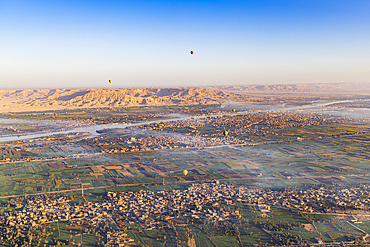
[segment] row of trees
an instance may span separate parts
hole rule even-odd
[[[280,233],[275,235],[276,239],[278,239],[283,245],[287,245],[287,246],[291,245],[302,244],[308,244],[308,243],[305,239],[304,241],[300,235],[294,235],[290,233]]]

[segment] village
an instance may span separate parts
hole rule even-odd
[[[195,136],[183,135],[185,136],[165,134],[161,136],[156,136],[140,135],[135,138],[123,138],[119,139],[115,138],[109,142],[98,144],[101,150],[101,153],[117,153],[136,152],[155,151],[165,149],[188,148],[197,148],[213,146],[221,145],[236,144],[242,144],[246,143],[245,141],[230,137],[231,138],[218,138],[208,139]]]
[[[212,208],[217,206],[226,201],[231,203],[237,192],[234,186],[215,182],[211,183],[195,184],[183,191],[176,190],[172,191],[160,191],[154,192],[150,191],[126,192],[114,193],[116,192],[108,192],[107,196],[108,200],[103,202],[96,203],[86,202],[80,205],[71,206],[67,203],[72,199],[65,196],[60,197],[56,199],[50,199],[46,196],[41,198],[29,199],[27,205],[23,206],[19,204],[14,205],[15,208],[21,208],[22,210],[8,213],[10,214],[4,219],[10,227],[17,225],[26,225],[35,226],[58,221],[68,221],[70,225],[77,225],[88,224],[92,226],[96,226],[102,223],[109,215],[117,213],[126,217],[129,221],[136,222],[141,222],[146,228],[151,228],[158,223],[157,220],[163,217],[172,218],[180,216],[191,216],[195,218],[207,218],[212,221],[217,220],[225,220],[238,214],[234,212],[228,212],[222,209]],[[205,206],[211,206],[211,208],[205,208]]]
[[[272,127],[276,129],[280,129],[292,127],[302,127],[312,125],[318,125],[334,123],[345,123],[349,121],[348,119],[343,119],[302,113],[286,112],[280,111],[282,112],[263,112],[238,115],[227,115],[215,117],[210,117],[198,119],[197,118],[178,121],[165,122],[149,124],[137,127],[148,130],[155,130],[177,132],[184,132],[209,138],[222,137],[222,131],[216,131],[219,129],[221,130],[228,129],[231,136],[238,137],[248,135],[261,135],[274,134],[273,131],[268,130],[268,128]]]
[[[330,118],[308,114],[287,112],[265,112],[242,115],[232,115],[216,117],[209,117],[201,119],[191,119],[148,124],[142,126],[126,128],[123,132],[121,131],[111,130],[106,132],[105,140],[109,139],[109,141],[101,142],[102,137],[88,139],[86,142],[91,146],[96,146],[100,148],[100,152],[112,154],[117,153],[138,152],[155,151],[164,149],[189,148],[197,148],[212,147],[222,145],[243,145],[250,146],[283,143],[288,143],[313,139],[322,139],[321,134],[312,135],[308,138],[303,138],[298,135],[296,137],[288,135],[284,137],[277,133],[282,129],[294,127],[302,128],[306,126],[339,123],[346,123],[348,119]],[[118,137],[119,134],[133,137]],[[343,133],[346,134],[353,135],[353,133]],[[325,136],[331,138],[335,136]]]
[[[91,134],[78,132],[65,135],[58,135],[25,140],[15,141],[12,145],[17,144],[17,148],[5,145],[0,150],[0,163],[20,161],[28,162],[35,161],[42,161],[58,159],[63,159],[66,157],[56,157],[59,151],[66,152],[70,152],[64,150],[67,146],[74,147],[75,141],[80,140],[79,145],[83,145],[87,151],[91,150],[96,154],[112,154],[144,152],[149,152],[167,149],[200,148],[224,145],[243,145],[250,146],[283,143],[288,143],[313,139],[318,139],[322,138],[321,134],[316,135],[313,133],[309,137],[303,138],[298,135],[289,135],[283,136],[278,132],[284,128],[297,127],[301,128],[306,126],[339,123],[347,123],[348,119],[333,118],[308,114],[288,112],[262,112],[253,114],[237,115],[231,115],[198,119],[190,119],[149,124],[136,127],[128,127],[124,129],[112,129],[103,131],[100,136],[85,139]],[[56,153],[55,157],[36,157],[26,150],[30,150],[50,147]],[[62,143],[65,147],[60,150],[54,148],[55,143]],[[226,135],[224,131],[228,131]],[[346,133],[352,135],[354,133]]]
[[[207,176],[207,179],[221,179],[218,181],[197,183],[189,176],[185,178],[187,183],[195,183],[187,187],[182,186],[180,190],[149,190],[149,186],[162,186],[162,182],[141,182],[135,172],[144,174],[145,178],[153,179],[152,172],[160,174],[166,169],[149,169],[141,170],[145,162],[158,161],[157,157],[151,153],[167,154],[173,152],[193,151],[209,147],[225,146],[250,146],[277,143],[299,143],[316,139],[327,141],[331,139],[368,135],[367,129],[356,129],[343,128],[333,131],[323,131],[319,125],[347,122],[343,119],[333,119],[321,116],[276,112],[266,112],[257,114],[225,116],[157,123],[146,126],[107,130],[90,139],[88,133],[77,133],[26,140],[20,140],[12,145],[4,143],[0,150],[0,163],[9,164],[9,167],[4,167],[4,184],[17,183],[18,192],[25,196],[23,204],[12,205],[15,209],[6,212],[0,220],[2,227],[6,227],[16,235],[18,227],[40,229],[46,226],[59,224],[68,232],[74,229],[81,229],[81,244],[84,234],[95,234],[109,224],[111,228],[105,228],[100,242],[123,245],[134,245],[140,241],[128,232],[161,232],[172,231],[174,225],[185,228],[192,225],[217,224],[236,224],[246,218],[244,211],[249,210],[265,220],[270,219],[276,210],[301,213],[305,215],[345,215],[347,220],[351,220],[355,210],[368,210],[370,205],[368,188],[357,185],[343,185],[339,188],[328,184],[292,187],[270,189],[261,187],[257,184],[243,183],[229,179],[227,183],[222,177]],[[50,189],[57,197],[25,195],[29,193],[49,192],[48,184],[40,182],[45,179],[56,184],[55,188],[61,184],[60,190],[66,193],[91,190],[97,186],[101,188],[103,197],[90,196],[87,192],[78,205],[72,198]],[[111,171],[115,169],[122,173],[126,184],[132,178],[138,180],[144,187],[140,190],[117,192],[108,192],[110,187],[118,185],[120,180],[107,184],[95,182],[119,175]],[[119,157],[129,160],[139,152],[144,152],[150,158],[131,165],[136,169],[130,169],[131,163],[108,164],[102,165],[79,160],[83,157]],[[18,162],[35,162],[26,165],[33,167],[42,166],[45,172],[45,178],[26,181]],[[267,171],[257,171],[253,180],[270,179],[264,175]],[[313,126],[309,134],[300,130],[309,125]],[[62,175],[55,175],[62,168],[66,177],[57,182]],[[369,219],[362,217],[352,224],[358,224]],[[83,179],[78,183],[66,183],[67,179],[76,180]],[[170,186],[172,177],[166,178],[166,186]],[[294,180],[290,175],[283,178],[289,182]],[[74,238],[64,243],[80,242]],[[179,167],[177,171],[168,171],[170,174],[184,170]],[[228,130],[229,135],[224,135],[224,130]],[[18,189],[20,185],[24,186],[24,190]],[[95,176],[94,182],[89,176]],[[182,184],[181,178],[176,184]],[[284,128],[284,139],[281,133]],[[47,151],[47,155],[39,155]],[[9,193],[4,196],[14,196]],[[162,179],[155,175],[157,180]]]
[[[219,221],[230,220],[239,218],[239,211],[231,211],[221,205],[242,204],[253,206],[262,211],[269,212],[272,206],[311,213],[334,213],[336,209],[356,209],[369,210],[370,202],[370,193],[362,188],[358,187],[336,189],[319,186],[305,189],[296,189],[292,188],[279,191],[275,191],[268,189],[238,187],[230,183],[219,183],[219,181],[215,181],[196,184],[193,184],[183,191],[177,190],[168,191],[164,190],[155,192],[142,190],[134,192],[107,192],[107,200],[100,202],[86,202],[82,204],[72,206],[68,203],[73,199],[66,196],[51,199],[47,196],[27,199],[27,205],[15,204],[14,208],[21,209],[2,216],[4,222],[11,228],[17,225],[34,226],[43,225],[50,222],[67,221],[69,225],[76,226],[86,224],[94,227],[98,226],[108,219],[113,219],[112,215],[121,218],[118,222],[119,228],[124,227],[123,219],[131,224],[140,223],[142,227],[150,230],[160,226],[167,226],[170,221],[186,223],[183,219],[179,218],[188,216],[194,219],[206,219],[210,221]]]
[[[317,213],[335,213],[336,211],[343,212],[344,209],[356,209],[369,210],[370,204],[370,195],[367,184],[362,186],[346,187],[342,188],[334,187],[335,186],[329,187],[320,186],[303,189],[287,188],[281,191],[275,191],[262,189],[260,190],[250,191],[240,200],[244,203],[253,204],[266,204],[304,212]]]
[[[202,218],[211,221],[218,221],[236,217],[239,212],[233,212],[217,207],[226,201],[232,201],[237,192],[234,186],[226,184],[221,184],[217,181],[212,183],[193,184],[185,190],[161,191],[154,192],[148,191],[113,193],[107,193],[113,204],[117,205],[118,212],[132,222],[142,222],[147,227],[151,228],[158,223],[158,220],[176,218],[180,216],[190,216],[197,219]]]

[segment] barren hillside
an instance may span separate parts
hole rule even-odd
[[[35,89],[13,90],[0,90],[0,112],[7,112],[36,111],[47,110],[68,109],[94,107],[107,107],[138,106],[145,105],[149,106],[172,105],[209,104],[219,104],[229,100],[240,101],[245,101],[247,97],[233,93],[226,93],[220,90],[203,88],[130,88],[108,89],[89,89],[84,88],[80,89]]]
[[[322,83],[320,84],[293,84],[271,85],[251,85],[229,86],[218,86],[203,88],[177,87],[169,88],[111,88],[91,89],[87,88],[73,89],[35,89],[13,90],[0,90],[0,112],[18,112],[85,108],[145,106],[178,105],[211,104],[221,104],[225,102],[244,102],[260,104],[268,104],[285,103],[312,100],[335,99],[347,99],[360,96],[367,99],[370,95],[370,83]]]

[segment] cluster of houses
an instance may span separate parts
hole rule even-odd
[[[88,224],[95,227],[108,219],[112,220],[111,214],[118,215],[128,223],[139,223],[147,229],[154,229],[159,223],[168,222],[181,216],[189,216],[196,219],[202,218],[211,221],[220,221],[239,217],[239,211],[231,211],[220,205],[242,203],[248,205],[253,205],[262,211],[270,212],[270,206],[274,206],[308,212],[322,212],[345,207],[363,209],[369,209],[370,203],[370,194],[368,190],[361,187],[340,188],[312,187],[305,189],[288,188],[280,191],[275,191],[268,189],[248,189],[244,187],[237,187],[229,183],[221,184],[217,181],[193,184],[183,191],[178,190],[166,191],[151,191],[107,192],[107,201],[94,203],[90,202],[72,206],[68,203],[71,199],[65,196],[54,199],[47,197],[29,199],[28,204],[24,206],[18,205],[19,211],[15,211],[3,216],[2,220],[9,226],[26,225],[36,226],[51,222],[66,221],[71,225],[77,225]]]
[[[252,134],[264,135],[273,133],[265,129],[261,126],[273,127],[279,129],[290,127],[301,127],[309,125],[318,125],[335,121],[338,122],[349,121],[342,119],[330,119],[320,116],[309,114],[286,112],[260,112],[258,113],[254,113],[242,115],[230,115],[226,116],[210,117],[199,119],[188,119],[177,121],[165,122],[148,124],[140,127],[149,130],[158,130],[169,129],[175,131],[182,129],[186,130],[186,132],[204,137],[213,138],[222,137],[222,131],[214,131],[219,128],[223,128],[229,129],[229,138],[236,137],[240,135],[247,136]],[[235,143],[237,139],[232,142]]]
[[[150,229],[155,227],[161,219],[171,219],[181,216],[190,216],[194,218],[206,218],[212,221],[224,220],[238,216],[238,212],[231,212],[216,206],[225,203],[232,203],[239,192],[234,186],[226,184],[220,184],[216,182],[211,183],[193,184],[183,191],[176,190],[170,191],[159,191],[155,192],[151,191],[125,192],[118,193],[112,192],[108,192],[108,201],[95,203],[87,202],[83,204],[71,206],[68,202],[72,199],[62,196],[56,199],[51,199],[47,197],[30,199],[27,205],[18,207],[22,210],[11,212],[4,217],[4,221],[10,226],[23,225],[37,226],[52,222],[63,221],[68,221],[69,225],[78,225],[87,224],[94,226],[101,224],[104,220],[110,218],[111,213],[118,213],[123,216],[131,223],[138,222]]]
[[[236,138],[232,137],[224,138],[226,137],[210,138],[203,138],[199,136],[194,136],[189,134],[185,135],[172,134],[168,133],[161,133],[161,136],[147,135],[145,131],[136,138],[126,138],[118,139],[114,141],[98,144],[101,150],[101,153],[117,153],[138,152],[153,151],[165,149],[182,148],[191,148],[196,147],[196,148],[226,144],[246,144],[245,140],[240,140]]]
[[[108,232],[106,236],[107,238],[107,244],[121,247],[122,246],[137,246],[139,245],[124,232],[122,231],[116,231],[114,232]]]
[[[67,203],[71,200],[64,196],[55,199],[51,199],[47,197],[34,199],[29,200],[27,205],[24,206],[21,211],[10,212],[5,221],[9,226],[24,225],[38,226],[46,223],[62,221],[68,221],[70,225],[80,225],[86,223],[92,226],[95,226],[101,223],[106,218],[112,207],[111,203],[107,202],[94,203],[88,202],[82,205],[78,205],[72,206]]]
[[[305,189],[287,188],[281,191],[263,190],[265,189],[246,191],[241,200],[243,203],[254,204],[266,204],[271,205],[308,212],[329,212],[339,208],[366,209],[367,211],[370,207],[370,194],[368,190],[361,187],[356,187],[340,188],[334,187],[332,188],[322,187],[313,187]]]
[[[113,192],[107,194],[111,202],[116,206],[115,210],[117,210],[130,221],[144,223],[148,228],[153,228],[159,220],[172,217],[185,216],[190,216],[194,218],[206,218],[212,221],[219,221],[228,219],[233,217],[237,217],[238,212],[231,212],[225,209],[216,206],[222,203],[231,203],[239,192],[234,186],[226,184],[220,184],[217,182],[194,184],[182,191],[178,190],[168,191],[159,191],[155,192],[142,190],[137,192],[122,192],[117,194]]]
[[[171,218],[182,215],[190,215],[196,218],[208,218],[211,220],[224,220],[236,214],[222,209],[210,208],[204,208],[205,205],[215,206],[225,200],[230,199],[235,195],[234,188],[228,185],[222,185],[214,183],[205,183],[190,186],[187,190],[181,191],[177,190],[171,191],[160,191],[156,192],[148,191],[128,192],[118,193],[108,192],[108,196],[109,200],[97,203],[87,202],[83,204],[71,206],[68,202],[72,199],[64,196],[54,199],[48,197],[34,198],[28,200],[28,204],[24,206],[16,205],[20,210],[12,212],[3,217],[4,222],[11,227],[22,225],[34,226],[41,225],[52,222],[64,221],[68,221],[69,225],[77,225],[88,224],[92,226],[96,226],[104,222],[114,211],[123,215],[132,222],[145,222],[146,228],[151,228],[158,224],[158,219]]]

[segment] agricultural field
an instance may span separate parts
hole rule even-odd
[[[119,193],[147,191],[157,193],[186,190],[189,186],[206,184],[215,181],[221,185],[237,187],[240,194],[255,191],[279,194],[292,187],[291,191],[338,188],[356,193],[365,192],[369,181],[369,159],[370,125],[349,118],[276,111],[246,114],[210,116],[149,123],[123,128],[102,129],[96,132],[80,132],[46,136],[0,143],[0,209],[2,213],[2,228],[6,225],[12,215],[21,212],[30,200],[49,200],[63,196],[68,197],[68,206],[75,207],[107,203],[109,193]],[[93,227],[88,223],[77,224],[67,219],[53,220],[31,227],[22,224],[23,240],[31,241],[32,246],[104,246],[122,238],[133,246],[265,246],[329,243],[342,243],[353,244],[363,242],[370,229],[369,207],[366,197],[358,196],[362,203],[343,206],[347,199],[335,205],[325,202],[323,206],[310,205],[313,209],[302,210],[292,204],[273,204],[273,200],[255,203],[235,199],[206,204],[202,210],[223,210],[238,216],[220,220],[208,220],[208,216],[198,217],[183,213],[162,218],[156,223],[131,219],[114,211],[102,212],[101,223]],[[55,111],[55,115],[43,113],[22,113],[17,117],[44,120],[51,116],[61,119],[71,119],[81,121],[91,113],[93,124],[132,122],[171,118],[172,114],[192,114],[198,117],[204,114],[221,114],[221,110],[215,106],[172,107],[156,108],[95,109],[87,110]],[[0,236],[4,246],[14,246],[15,242],[8,241]],[[259,206],[269,204],[270,210],[261,210]],[[229,135],[223,135],[226,129]]]

